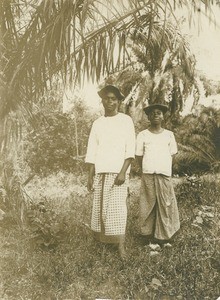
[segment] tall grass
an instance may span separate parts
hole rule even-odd
[[[59,174],[45,179],[36,178],[28,187],[27,191],[35,202],[43,202],[31,208],[37,215],[31,218],[31,222],[22,230],[15,225],[10,225],[10,222],[1,224],[1,278],[2,286],[0,299],[86,299],[130,299],[134,300],[143,299],[205,299],[216,300],[220,295],[220,273],[219,233],[220,193],[219,184],[214,180],[203,180],[198,186],[184,180],[175,186],[181,218],[181,229],[174,238],[173,248],[163,249],[157,256],[151,256],[149,248],[138,236],[138,203],[140,182],[138,178],[132,178],[128,205],[129,211],[127,229],[126,243],[128,258],[126,262],[121,261],[116,247],[95,242],[92,237],[89,227],[92,201],[92,196],[85,191],[85,178],[77,179],[72,175]],[[49,222],[45,214],[53,216]],[[52,238],[51,242],[47,240],[48,236]]]

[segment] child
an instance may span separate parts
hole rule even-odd
[[[164,114],[169,110],[167,106],[160,104],[153,104],[144,108],[144,111],[147,115],[150,122],[149,128],[140,132],[137,137],[136,146],[136,156],[138,163],[142,170],[142,176],[140,196],[140,233],[149,240],[157,241],[158,244],[166,244],[178,230],[180,227],[179,215],[171,177],[172,165],[172,156],[177,153],[177,146],[173,132],[167,130],[162,127],[162,123],[164,119]]]
[[[124,259],[126,254],[124,245],[127,216],[127,207],[126,203],[128,186],[128,177],[131,162],[135,154],[135,134],[133,122],[129,116],[119,112],[119,107],[124,97],[116,86],[108,85],[98,92],[102,100],[105,114],[99,118],[93,123],[89,138],[88,146],[87,150],[86,161],[89,165],[89,173],[87,186],[89,191],[94,191],[93,205],[91,227],[96,238],[101,242],[118,244],[120,257]]]

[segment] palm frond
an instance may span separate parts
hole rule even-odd
[[[166,23],[167,10],[173,13],[175,6],[187,5],[196,12],[196,3],[185,0],[161,1],[141,1],[135,0],[119,1],[63,0],[32,0],[28,1],[16,0],[0,0],[1,35],[1,55],[0,59],[1,69],[0,77],[1,83],[0,119],[4,118],[12,111],[19,109],[21,103],[34,101],[50,87],[51,81],[56,74],[61,74],[64,81],[77,82],[81,83],[87,76],[95,81],[129,64],[130,57],[126,42],[130,36],[131,30],[143,27],[149,28],[146,39],[150,46],[147,50],[150,54],[152,45],[157,44],[161,47],[161,42],[166,43],[167,38],[165,29]],[[155,30],[158,20],[163,20],[163,26],[160,30]],[[212,1],[204,1],[205,7],[209,8]]]

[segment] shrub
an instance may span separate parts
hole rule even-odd
[[[74,107],[73,113],[65,114],[61,112],[55,112],[44,115],[38,113],[35,117],[37,120],[35,129],[28,133],[26,141],[26,155],[25,153],[26,161],[33,173],[40,174],[45,176],[53,172],[56,172],[60,170],[72,172],[82,172],[84,167],[84,157],[86,150],[88,137],[92,120],[92,116],[86,110],[85,105],[81,102],[77,102]]]
[[[218,145],[217,130],[219,122],[219,113],[216,109],[208,107],[210,108],[203,108],[198,116],[192,114],[188,115],[182,120],[181,124],[174,129],[176,138],[179,148],[178,154],[174,157],[173,172],[182,175],[186,173],[190,175],[196,173],[200,173],[210,171],[218,171],[220,167],[219,162],[218,151]]]

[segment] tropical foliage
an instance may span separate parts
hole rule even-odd
[[[1,67],[0,80],[0,142],[6,156],[15,157],[17,147],[13,142],[20,138],[24,124],[36,125],[36,105],[40,105],[38,100],[58,82],[64,85],[68,83],[73,85],[77,82],[81,83],[87,78],[97,81],[115,72],[123,69],[132,63],[133,55],[128,49],[128,43],[144,40],[144,44],[146,48],[148,61],[152,58],[152,51],[162,49],[159,62],[155,64],[157,59],[155,55],[154,63],[156,67],[148,66],[154,78],[160,64],[164,65],[162,70],[169,69],[164,51],[169,49],[169,59],[173,57],[178,60],[187,61],[189,57],[179,55],[185,52],[180,36],[177,40],[180,44],[174,42],[175,48],[170,48],[173,35],[168,34],[169,30],[174,32],[177,21],[175,17],[175,10],[184,6],[188,9],[189,21],[194,13],[201,12],[199,4],[209,12],[213,1],[204,0],[198,3],[194,1],[184,0],[175,0],[141,1],[137,0],[117,1],[107,0],[104,4],[100,1],[80,0],[32,0],[28,1],[18,0],[0,0],[1,40],[1,50],[0,63]],[[173,85],[179,88],[177,77]],[[187,72],[181,70],[183,78]],[[173,97],[174,105],[178,97]],[[168,21],[174,22],[171,27]],[[172,70],[169,74],[176,75]]]
[[[216,81],[206,78],[207,77],[201,74],[200,76],[200,80],[202,81],[205,91],[205,95],[206,97],[211,95],[220,94],[220,82],[218,81]]]
[[[219,156],[219,125],[220,119],[219,110],[210,107],[208,108],[202,108],[198,114],[190,114],[183,118],[183,119],[179,126],[174,129],[178,143],[179,147],[179,151],[175,158],[174,163],[174,172],[182,175],[186,173],[188,174],[199,173],[210,171],[220,171]]]
[[[34,117],[37,121],[35,124],[35,128],[29,131],[25,140],[25,148],[22,149],[24,153],[26,162],[30,168],[32,173],[45,176],[61,170],[78,173],[83,171],[84,163],[84,157],[86,150],[88,137],[92,121],[96,117],[88,112],[87,106],[83,102],[78,99],[74,103],[70,111],[64,114],[62,111],[48,112],[39,111]]]
[[[158,19],[164,24],[160,34],[160,43],[164,44],[165,31],[168,17],[172,16],[175,23],[174,9],[183,6],[189,8],[189,17],[193,11],[199,11],[196,2],[187,0],[151,1],[128,0],[124,1],[113,1],[107,0],[103,5],[99,1],[77,0],[73,1],[67,0],[33,0],[29,1],[15,0],[0,0],[1,35],[2,40],[1,47],[1,96],[0,119],[4,120],[11,111],[21,111],[25,115],[31,112],[31,105],[50,85],[55,75],[61,74],[64,81],[68,79],[71,83],[76,81],[81,82],[83,78],[87,77],[94,80],[98,80],[103,76],[125,67],[130,61],[130,55],[127,49],[127,40],[132,32],[141,28],[146,28],[145,42],[151,47],[154,30],[158,25]],[[210,8],[212,1],[202,1],[206,8]]]
[[[183,109],[184,102],[191,93],[194,92],[194,104],[198,101],[199,90],[197,84],[197,77],[195,74],[195,58],[191,53],[186,39],[182,35],[178,27],[167,21],[165,29],[163,23],[159,22],[153,26],[149,40],[145,39],[149,32],[145,27],[141,27],[133,32],[130,37],[132,42],[128,45],[133,58],[133,63],[125,69],[108,77],[105,83],[118,84],[126,97],[124,111],[132,116],[137,128],[141,127],[144,120],[143,111],[143,106],[154,102],[167,103],[170,108],[170,115],[172,120],[179,116],[179,112]]]
[[[189,181],[176,188],[182,227],[173,248],[164,250],[156,257],[151,256],[149,249],[137,239],[138,193],[138,178],[131,178],[127,242],[129,259],[126,265],[119,261],[115,249],[94,243],[88,227],[91,210],[91,197],[86,190],[86,177],[77,176],[80,159],[85,150],[88,132],[92,118],[83,103],[77,102],[69,114],[63,114],[61,104],[66,84],[82,83],[87,78],[97,81],[110,76],[120,76],[123,90],[128,97],[127,107],[130,111],[136,107],[135,96],[138,89],[138,98],[153,101],[160,91],[169,98],[173,112],[180,110],[185,96],[193,88],[193,59],[175,24],[175,8],[188,7],[189,21],[202,5],[208,10],[214,1],[166,0],[149,1],[129,0],[125,1],[73,0],[0,0],[0,66],[0,140],[2,153],[1,162],[0,206],[4,211],[4,219],[0,209],[2,282],[1,299],[46,299],[71,298],[88,299],[92,298],[183,299],[216,299],[219,295],[219,257],[218,236],[219,192],[218,183],[205,181],[193,187]],[[218,140],[214,133],[219,124],[216,110],[207,110],[197,117],[192,116],[186,117],[176,130],[181,133],[176,136],[181,145],[176,170],[191,173],[202,163],[204,171],[214,166]],[[16,164],[25,158],[32,172],[45,175],[61,169],[65,171],[45,177],[33,176],[24,181]],[[23,133],[22,156],[17,143]],[[55,89],[60,91],[59,98],[53,95]],[[171,42],[175,36],[176,43]]]

